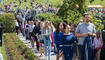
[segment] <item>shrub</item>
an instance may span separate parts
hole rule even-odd
[[[10,58],[7,59],[12,60],[38,60],[38,59],[32,50],[26,47],[26,45],[24,45],[24,43],[20,40],[19,40],[18,36],[14,33],[7,33],[4,35],[5,43],[6,50]]]
[[[0,22],[2,22],[5,26],[4,32],[13,32],[15,27],[14,28],[15,24],[15,17],[13,13],[5,13],[1,15],[0,16]]]

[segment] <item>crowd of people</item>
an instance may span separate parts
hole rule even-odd
[[[57,24],[55,27],[51,21],[47,21],[46,18],[43,18],[40,20],[35,17],[35,15],[41,13],[41,12],[46,13],[51,12],[55,13],[57,12],[57,8],[53,8],[52,5],[48,4],[49,3],[47,2],[44,3],[49,5],[48,6],[48,7],[45,6],[40,3],[37,3],[36,6],[33,6],[33,4],[34,0],[30,2],[30,4],[32,7],[30,10],[29,7],[26,7],[26,9],[22,9],[20,6],[15,12],[15,16],[16,20],[15,21],[15,25],[16,29],[15,30],[17,34],[22,33],[23,37],[25,37],[27,41],[30,41],[33,49],[34,47],[35,49],[34,44],[35,42],[36,44],[37,51],[39,51],[41,55],[38,57],[40,57],[44,54],[47,59],[47,55],[48,56],[48,60],[50,60],[51,52],[51,48],[54,47],[53,51],[56,56],[56,60],[59,60],[62,56],[62,60],[77,60],[75,59],[82,60],[105,60],[105,57],[103,57],[105,52],[105,44],[103,40],[105,39],[105,38],[102,38],[101,32],[95,30],[95,25],[89,22],[90,20],[90,15],[87,13],[86,12],[83,16],[84,18],[83,20],[85,21],[79,21],[77,27],[74,27],[73,21],[72,23],[68,23],[67,21],[57,23]],[[100,17],[105,17],[105,10],[101,8],[100,9],[94,8],[89,8],[89,10],[91,13]],[[5,10],[8,11],[12,11],[12,9],[13,5],[5,5]],[[19,0],[19,4],[21,5],[22,1],[23,0]],[[0,0],[0,2],[3,6],[2,0]],[[27,2],[27,0],[24,0],[24,2]],[[14,1],[13,3],[15,4],[16,2]],[[14,6],[17,7],[17,5]],[[102,31],[105,32],[105,30]],[[12,3],[11,1],[10,3]]]
[[[28,8],[28,11],[33,9],[36,10],[36,14],[38,14],[42,12],[44,13],[51,12],[56,13],[58,9],[53,7],[53,5],[52,5],[47,1],[46,0],[44,4],[43,4],[39,2],[35,3],[35,1],[34,0],[32,1],[30,0],[30,4],[23,4],[23,5],[27,6],[23,8],[22,6],[21,8],[21,4],[24,2],[27,2],[27,0],[21,1],[23,0],[17,0],[19,1],[19,5],[18,6],[16,2],[18,1],[16,0],[12,1],[14,2],[9,2],[9,4],[5,4],[1,5],[5,8],[5,10],[2,8],[0,8],[1,11],[12,12],[13,12],[19,9],[20,10],[24,11],[26,7],[27,10]],[[2,2],[4,1],[0,0],[0,3],[4,3]],[[15,10],[13,8],[19,8]],[[44,5],[45,3],[46,5],[47,6]],[[8,2],[7,0],[6,2]],[[32,7],[29,7],[30,6]]]
[[[61,22],[58,23],[55,27],[51,21],[48,21],[44,18],[43,18],[40,20],[36,18],[35,17],[32,21],[32,19],[27,19],[24,17],[25,15],[22,11],[21,13],[17,11],[18,13],[14,15],[16,15],[16,19],[15,23],[16,29],[17,34],[22,33],[23,36],[27,38],[25,39],[30,41],[33,48],[34,48],[34,44],[36,41],[36,45],[37,51],[39,51],[41,55],[39,56],[42,56],[44,54],[46,57],[46,59],[48,54],[48,60],[50,60],[51,47],[54,47],[54,52],[56,56],[56,60],[60,60],[59,59],[61,56],[63,60],[73,60],[77,59],[77,55],[79,60],[101,60],[100,57],[100,52],[103,44],[102,39],[101,33],[100,31],[96,31],[95,28],[94,24],[90,23],[89,20],[90,22],[90,17],[88,13],[86,13],[84,14],[84,18],[83,20],[85,21],[78,23],[78,24],[76,28],[74,28],[74,24],[72,23],[68,24],[67,21]]]
[[[105,7],[102,7],[98,8],[94,7],[92,8],[88,8],[88,11],[92,14],[94,15],[92,16],[101,17],[105,17]]]

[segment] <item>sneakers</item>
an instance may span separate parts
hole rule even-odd
[[[39,57],[42,57],[42,55],[41,53]]]

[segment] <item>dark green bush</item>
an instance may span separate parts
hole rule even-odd
[[[0,22],[2,22],[5,26],[4,32],[13,32],[15,27],[15,17],[13,13],[3,13],[5,14],[1,14],[0,17]]]

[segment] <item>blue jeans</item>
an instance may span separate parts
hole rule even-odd
[[[84,60],[84,46],[82,45],[77,46],[79,47],[79,60]]]
[[[51,43],[50,36],[48,37],[43,37],[44,41],[45,53],[46,58],[47,56],[47,52],[48,54],[48,59],[50,59],[50,55]],[[48,48],[47,47],[48,44]],[[48,53],[47,51],[48,50]]]
[[[93,51],[92,44],[92,40],[91,36],[89,36],[85,38],[84,43],[83,45],[79,45],[79,49],[80,55],[79,54],[80,58],[79,56],[80,59],[78,60],[94,60],[93,56],[94,58],[93,54],[94,56]]]
[[[22,33],[24,37],[25,35],[25,30],[26,29],[22,28]]]
[[[93,50],[91,45],[89,43],[87,48],[89,49],[85,49],[85,45],[79,45],[79,60],[93,60]]]

